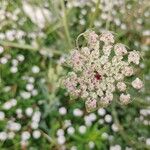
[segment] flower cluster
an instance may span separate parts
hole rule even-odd
[[[99,108],[97,111],[93,112],[87,114],[87,113],[77,106],[72,105],[72,106],[68,108],[64,105],[60,104],[60,106],[58,110],[59,111],[59,115],[61,115],[61,118],[65,118],[64,119],[59,127],[58,129],[57,127],[56,134],[57,140],[56,140],[60,147],[67,148],[66,145],[68,142],[70,138],[75,142],[71,143],[70,144],[71,148],[69,149],[71,150],[76,147],[76,150],[79,148],[76,146],[83,142],[79,139],[73,138],[76,136],[85,136],[84,142],[83,145],[86,142],[88,148],[91,149],[95,149],[96,147],[95,141],[98,141],[100,141],[100,139],[103,139],[103,143],[105,141],[111,141],[115,140],[112,135],[108,132],[104,130],[103,130],[100,132],[98,132],[98,137],[97,135],[94,141],[86,137],[91,135],[91,132],[89,133],[88,131],[97,132],[97,129],[98,131],[100,126],[101,130],[103,127],[107,125],[110,129],[112,132],[116,133],[119,131],[119,127],[118,126],[113,119],[113,116],[104,108]],[[97,127],[95,128],[93,128],[93,124],[94,124],[97,123]],[[69,113],[70,117],[69,115],[66,120],[66,117]],[[79,144],[76,145],[76,142],[77,143]]]
[[[80,97],[85,100],[85,104],[88,111],[92,111],[98,107],[102,107],[106,106],[114,99],[114,95],[120,95],[119,99],[122,104],[127,104],[131,101],[131,97],[126,88],[134,87],[133,88],[138,90],[143,87],[143,82],[137,77],[135,77],[135,70],[134,66],[139,65],[140,57],[140,53],[134,50],[132,51],[128,51],[125,45],[120,43],[115,43],[114,35],[108,31],[104,31],[101,35],[97,35],[94,31],[88,31],[83,34],[87,41],[87,46],[76,49],[72,51],[67,61],[69,66],[72,68],[72,72],[69,72],[67,77],[65,78],[64,83],[69,93],[74,96]],[[127,84],[126,81],[132,76],[133,80],[131,84]]]
[[[42,113],[40,109],[41,104],[42,105],[43,101],[39,96],[39,92],[40,92],[37,85],[37,77],[40,71],[40,66],[31,64],[30,69],[26,68],[25,69],[27,57],[22,53],[18,52],[13,55],[12,53],[8,53],[7,48],[3,46],[0,46],[0,64],[3,74],[1,74],[1,80],[4,81],[5,79],[5,70],[7,70],[8,74],[7,73],[7,78],[11,79],[11,83],[10,84],[7,80],[7,84],[2,87],[4,88],[1,88],[0,107],[0,142],[2,142],[16,139],[19,135],[20,142],[22,146],[29,145],[29,141],[33,140],[37,140],[41,138],[42,137],[42,133],[39,129],[40,122],[42,117]],[[44,78],[40,78],[40,82],[44,83],[45,79]],[[15,79],[19,74],[20,78],[19,78],[16,83]],[[12,90],[15,88],[13,87],[19,87],[16,94],[16,90]],[[19,71],[22,70],[26,70],[24,75],[24,71]],[[7,97],[3,96],[5,95],[9,95]]]

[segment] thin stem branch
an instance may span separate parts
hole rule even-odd
[[[38,47],[34,47],[30,45],[26,44],[24,44],[20,43],[22,44],[8,41],[1,41],[0,39],[0,45],[4,46],[5,47],[11,47],[15,48],[24,49],[36,51],[38,50]]]
[[[79,35],[78,36],[76,40],[76,46],[79,51],[79,43],[78,42],[80,37],[84,35],[84,33],[82,33]]]
[[[106,30],[109,30],[110,26],[110,17],[112,9],[112,8],[109,8],[107,21],[106,22]],[[112,0],[110,0],[110,6],[112,7]]]
[[[38,47],[33,47],[32,45],[17,43],[16,42],[4,41],[0,40],[0,45],[4,46],[5,47],[16,48],[20,49],[29,50],[37,52],[40,48]],[[64,54],[63,51],[54,50],[48,49],[47,49],[48,50],[46,51],[51,50],[53,54],[60,55]],[[43,48],[45,49],[47,48]]]
[[[90,18],[90,23],[89,28],[92,28],[95,20],[97,16],[100,9],[99,8],[100,4],[100,0],[97,0],[97,2],[95,6],[95,11],[92,15],[91,20]]]
[[[63,18],[62,19],[65,32],[68,43],[68,44],[70,48],[72,47],[71,38],[69,33],[69,29],[67,21],[66,8],[65,10],[64,0],[61,0],[61,6],[63,13]]]

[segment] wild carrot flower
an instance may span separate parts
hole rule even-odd
[[[100,107],[108,106],[109,103],[114,100],[114,95],[118,95],[118,100],[123,104],[128,104],[131,100],[130,93],[127,92],[127,88],[132,87],[139,90],[144,86],[142,82],[138,77],[130,84],[126,85],[126,80],[132,76],[134,79],[135,73],[134,64],[138,65],[140,60],[140,53],[136,51],[128,51],[125,45],[120,43],[113,44],[115,43],[114,35],[108,31],[102,33],[101,35],[97,35],[94,31],[88,31],[83,34],[87,42],[87,46],[83,47],[72,50],[70,55],[67,60],[68,66],[72,67],[72,71],[68,73],[67,78],[66,76],[63,82],[67,89],[70,94],[75,96],[80,97],[85,100],[86,108],[89,112]]]

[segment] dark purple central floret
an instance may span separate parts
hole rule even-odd
[[[97,72],[95,72],[95,78],[98,80],[102,80],[102,76]]]

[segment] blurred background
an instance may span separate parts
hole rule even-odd
[[[0,0],[0,150],[93,150],[150,150],[150,48],[150,32],[149,28],[150,12],[149,0],[14,0]],[[114,32],[118,41],[127,45],[132,49],[139,50],[142,54],[143,60],[140,66],[140,70],[143,75],[145,86],[143,90],[135,95],[133,103],[126,106],[115,105],[106,109],[101,108],[96,111],[91,113],[87,113],[84,105],[79,101],[70,100],[68,93],[58,85],[62,76],[66,75],[67,70],[63,68],[61,64],[71,49],[75,48],[75,41],[78,35],[89,28],[93,28],[98,33],[106,29]]]

